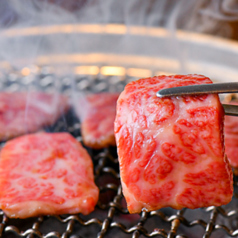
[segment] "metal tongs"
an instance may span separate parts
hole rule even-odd
[[[185,86],[170,88],[166,88],[161,90],[156,93],[157,97],[181,96],[192,95],[197,95],[215,93],[213,94],[228,93],[238,93],[238,82],[231,82],[227,83],[223,83],[205,84],[195,85]],[[226,115],[237,116],[238,116],[238,106],[234,105],[226,104],[222,104]]]

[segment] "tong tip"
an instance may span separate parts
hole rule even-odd
[[[164,97],[163,92],[163,90],[160,90],[161,91],[157,91],[156,96],[160,98],[163,97]],[[162,93],[160,92],[162,91]]]

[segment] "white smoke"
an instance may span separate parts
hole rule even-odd
[[[38,55],[50,55],[67,54],[104,51],[121,52],[121,48],[125,50],[131,45],[124,46],[125,41],[131,36],[128,34],[122,36],[120,41],[115,41],[111,40],[105,42],[105,38],[91,35],[87,38],[79,34],[39,34],[32,35],[20,34],[18,37],[17,34],[9,35],[9,30],[22,29],[41,26],[59,26],[67,24],[72,25],[84,23],[91,24],[104,24],[117,23],[129,26],[135,25],[163,27],[170,32],[171,38],[168,42],[168,48],[173,48],[174,53],[180,62],[182,71],[184,67],[183,64],[186,58],[186,52],[182,52],[176,40],[175,33],[177,29],[186,29],[184,30],[213,34],[226,37],[232,37],[234,33],[232,25],[236,18],[235,1],[229,0],[218,1],[216,0],[169,0],[122,0],[118,1],[112,0],[81,0],[77,1],[71,0],[10,0],[8,1],[0,0],[0,61],[6,61],[15,67],[21,68],[27,65],[34,64]],[[152,50],[146,42],[135,47],[145,49],[144,52]]]
[[[176,34],[177,29],[206,33],[226,37],[234,37],[233,24],[238,20],[236,16],[238,10],[235,1],[231,0],[165,0],[80,0],[77,1],[73,0],[0,0],[0,62],[7,62],[17,69],[21,69],[26,66],[37,64],[36,60],[38,56],[45,56],[54,55],[54,60],[63,55],[101,52],[106,53],[125,54],[130,51],[132,54],[151,55],[155,57],[159,55],[155,52],[162,52],[166,58],[169,53],[169,57],[178,59],[181,73],[185,72],[187,58],[186,51],[176,39]],[[163,27],[171,34],[165,45],[158,45],[157,49],[153,48],[142,36],[131,36],[130,32],[116,36],[118,37],[110,36],[106,39],[103,35],[95,34],[65,33],[59,33],[49,32],[45,34],[37,32],[39,27],[56,26],[59,28],[65,25],[73,26],[79,24],[125,24],[128,27],[136,25],[141,26]],[[60,84],[59,78],[63,75],[69,75],[74,76],[72,68],[64,60],[55,68],[54,75],[59,75],[58,80],[54,80],[55,84]],[[71,96],[75,104],[85,95],[79,94],[74,90]],[[29,34],[23,30],[30,28],[33,34]],[[75,88],[74,81],[72,81],[72,87]],[[54,91],[60,91],[59,86]]]

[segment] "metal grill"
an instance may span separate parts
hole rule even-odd
[[[98,203],[94,212],[87,216],[79,214],[74,215],[48,216],[44,216],[26,219],[8,219],[3,212],[0,212],[0,233],[1,237],[55,238],[66,237],[74,238],[131,237],[135,238],[140,237],[155,237],[182,238],[201,237],[205,238],[210,237],[238,237],[238,180],[236,176],[234,179],[235,190],[233,199],[231,203],[222,207],[211,207],[193,210],[188,209],[176,210],[169,208],[164,208],[157,211],[147,212],[143,212],[140,214],[129,214],[126,208],[126,203],[123,197],[120,183],[119,166],[117,158],[116,148],[107,148],[100,150],[94,150],[87,148],[94,164],[94,168],[95,180],[100,189],[100,195]],[[20,71],[9,70],[11,73],[2,73],[0,85],[0,90],[11,91],[16,91],[31,88],[35,88],[46,91],[58,90],[69,95],[76,90],[87,92],[116,91],[121,91],[128,82],[136,78],[125,75],[103,74],[100,67],[96,75],[88,75],[58,76],[58,80],[50,67],[32,67],[30,68],[25,68]],[[80,124],[72,109],[67,114],[50,127],[45,128],[46,131],[55,132],[67,131],[73,135],[78,141],[81,141]]]

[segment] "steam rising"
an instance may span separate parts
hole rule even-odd
[[[191,31],[210,33],[227,37],[231,37],[233,33],[231,22],[238,20],[235,9],[235,1],[229,0],[218,1],[194,0],[172,0],[168,1],[164,0],[129,0],[131,1],[123,0],[118,1],[112,0],[83,0],[77,1],[69,0],[65,1],[59,0],[24,0],[20,1],[16,0],[10,0],[8,1],[0,0],[0,21],[2,32],[7,29],[22,28],[40,26],[67,24],[92,23],[106,24],[111,23],[118,23],[128,25],[139,25],[164,27],[173,32],[177,29],[183,29]],[[47,43],[43,36],[33,37],[29,38],[23,37],[12,38],[0,37],[0,59],[6,60],[10,62],[15,66],[20,66],[34,63],[34,60],[37,55],[48,53],[44,51],[49,48],[51,53],[70,52],[74,52],[75,45],[80,44],[85,44],[85,42],[81,41],[80,37],[76,38],[69,34],[65,36],[52,35],[47,37]],[[16,61],[16,58],[21,58],[28,59],[28,61]],[[90,41],[95,40],[91,37]]]

